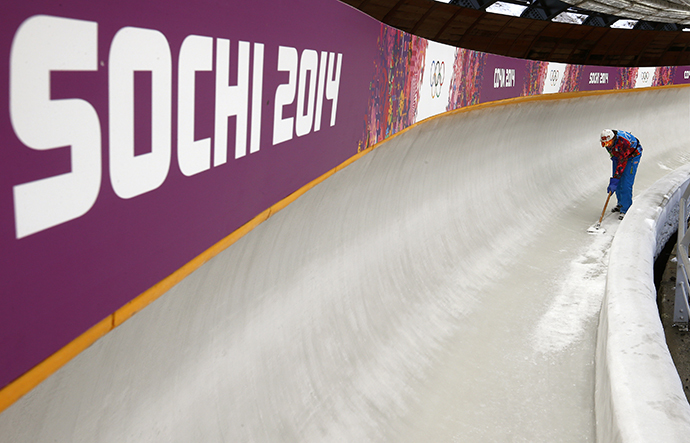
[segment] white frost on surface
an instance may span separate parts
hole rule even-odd
[[[604,222],[602,227],[606,228],[604,233],[591,234],[591,238],[585,245],[582,252],[568,265],[557,287],[553,301],[548,310],[537,324],[532,339],[536,350],[543,353],[563,352],[568,347],[576,344],[583,339],[585,331],[589,324],[599,313],[606,284],[606,273],[608,265],[609,248],[618,224],[617,214],[610,214]]]

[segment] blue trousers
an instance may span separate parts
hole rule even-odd
[[[621,206],[621,213],[626,213],[629,208],[632,204],[632,198],[633,186],[641,155],[639,155],[628,159],[625,169],[620,178],[619,183],[615,192],[618,202]],[[616,162],[614,162],[614,170],[615,172]]]

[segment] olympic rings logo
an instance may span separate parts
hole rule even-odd
[[[445,77],[445,63],[437,61],[432,61],[431,66],[430,84],[431,88],[431,97],[436,98],[440,97],[441,92]]]
[[[640,75],[642,82],[646,83],[647,82],[648,82],[650,78],[650,74],[649,71],[642,71]]]
[[[556,86],[557,82],[558,83],[560,75],[558,71],[556,70],[550,70],[549,75],[549,80],[551,87]]]

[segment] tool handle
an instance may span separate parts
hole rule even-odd
[[[611,196],[613,192],[609,192],[603,209],[602,212],[601,216],[599,220],[599,223],[600,225],[602,221],[608,204]]]

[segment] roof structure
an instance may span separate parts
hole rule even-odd
[[[564,63],[609,66],[665,66],[690,65],[690,31],[690,0],[569,0],[565,2],[558,0],[452,0],[448,3],[431,0],[340,0],[389,25],[430,40],[458,47],[518,58]]]

